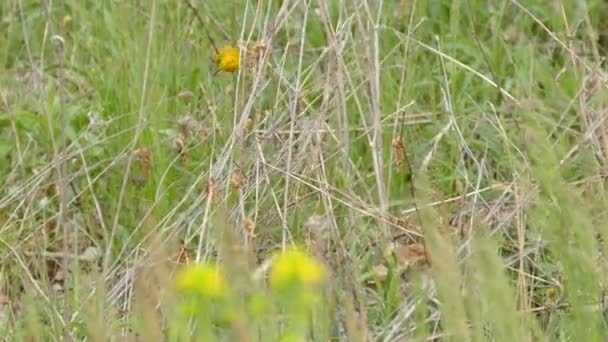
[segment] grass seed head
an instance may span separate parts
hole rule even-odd
[[[211,198],[211,202],[213,203],[217,203],[220,199],[219,195],[219,191],[217,181],[215,178],[211,177],[207,180],[205,192],[208,196],[212,197]]]
[[[237,170],[233,172],[230,179],[230,184],[232,188],[236,190],[240,189],[243,185],[243,179],[244,177],[241,171],[239,170]]]
[[[246,216],[243,220],[243,225],[246,231],[249,235],[251,238],[255,237],[255,223],[251,218],[247,217]]]
[[[181,133],[179,133],[175,140],[175,148],[179,156],[182,163],[184,163],[188,162],[189,158],[189,154],[186,141],[187,138]]]
[[[145,148],[141,148],[134,150],[133,155],[134,157],[138,162],[140,166],[144,172],[146,178],[147,178],[151,175],[152,167],[151,157],[151,153],[149,149],[144,147]]]
[[[397,166],[397,169],[401,169],[402,164],[403,166],[404,156],[404,146],[401,137],[397,137],[393,139],[392,144],[395,161],[395,165]]]

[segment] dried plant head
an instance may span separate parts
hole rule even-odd
[[[237,48],[227,46],[217,51],[215,57],[215,61],[217,66],[219,70],[226,72],[234,72],[238,70],[240,61],[240,50]]]
[[[189,152],[187,146],[187,140],[186,136],[182,133],[178,133],[178,134],[174,142],[174,147],[179,156],[181,161],[185,164],[189,159]]]
[[[177,263],[181,265],[186,265],[191,263],[192,257],[191,253],[187,248],[186,246],[182,245],[182,247],[181,245],[177,254]]]
[[[150,151],[148,148],[144,147],[142,147],[134,150],[133,155],[138,161],[145,160],[150,160]]]
[[[397,170],[400,170],[403,164],[404,158],[404,146],[403,141],[401,137],[397,137],[393,139],[392,143],[392,147],[395,160],[395,164],[397,168]]]
[[[243,185],[244,177],[243,173],[239,170],[235,170],[232,174],[230,180],[230,184],[232,188],[236,190],[240,189]]]
[[[255,232],[255,223],[251,218],[247,217],[246,216],[243,220],[243,226],[250,238],[254,238],[256,237]]]
[[[209,130],[203,127],[202,126],[198,133],[198,136],[200,140],[202,143],[206,142],[209,137],[210,133]]]
[[[146,178],[148,178],[151,174],[152,169],[151,154],[149,149],[145,147],[141,148],[139,148],[135,150],[134,149],[133,155],[134,157],[138,162],[140,166],[144,172]]]
[[[200,124],[194,119],[190,116],[182,116],[178,121],[178,125],[179,131],[187,141],[190,137],[194,135],[199,129]]]
[[[266,58],[270,57],[270,50],[268,49],[268,45],[262,41],[255,43],[254,49],[256,60],[261,60],[266,57]]]
[[[256,42],[252,49],[246,49],[251,54],[249,59],[248,57],[247,65],[254,71],[260,66],[264,65],[269,59],[271,54],[271,51],[266,43],[262,41]]]
[[[206,188],[205,191],[206,195],[211,197],[210,198],[212,203],[216,203],[220,200],[219,193],[218,184],[216,179],[212,177],[211,177],[207,180],[206,184]]]

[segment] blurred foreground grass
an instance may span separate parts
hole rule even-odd
[[[601,341],[608,339],[605,315],[607,201],[605,179],[608,154],[607,96],[608,6],[604,1],[361,0],[191,1],[217,47],[239,47],[241,64],[235,73],[218,72],[213,47],[199,20],[184,0],[102,1],[55,1],[9,0],[0,2],[0,328],[6,340],[42,341],[57,340],[184,340],[267,341],[282,340]],[[290,287],[288,292],[273,291],[274,254],[298,244],[303,250],[284,263],[284,273],[307,283],[297,267],[320,272],[325,280],[311,290]],[[209,288],[190,298],[174,290],[182,266],[198,275],[181,284],[225,284],[226,294],[208,301]]]

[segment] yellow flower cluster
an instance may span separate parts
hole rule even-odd
[[[318,261],[299,249],[293,248],[274,255],[270,277],[270,285],[272,289],[279,292],[293,288],[293,286],[301,286],[308,289],[312,289],[322,284],[326,277],[326,271],[323,265]],[[188,265],[179,270],[175,277],[175,286],[178,291],[185,294],[197,294],[204,298],[217,300],[226,298],[228,293],[228,287],[225,274],[216,265],[204,263]]]
[[[191,264],[181,269],[176,276],[175,283],[177,290],[183,293],[191,293],[198,294],[209,299],[221,299],[225,297],[227,292],[226,280],[225,276],[215,265],[209,264]]]
[[[218,67],[222,71],[229,72],[233,72],[237,71],[239,67],[240,55],[240,51],[238,48],[230,47],[224,47],[216,52],[215,61]]]
[[[298,249],[291,249],[278,254],[274,258],[270,278],[270,284],[273,289],[280,291],[297,284],[309,287],[320,285],[324,280],[326,275],[325,270],[322,264],[316,260],[310,257],[305,253]]]

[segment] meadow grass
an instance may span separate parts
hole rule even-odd
[[[179,0],[70,0],[56,1],[4,0],[0,4],[0,335],[7,341],[90,340],[94,341],[167,340],[283,341],[299,339],[325,341],[600,341],[608,339],[604,304],[608,265],[605,259],[608,203],[605,181],[608,153],[607,95],[608,5],[605,1],[477,0],[331,0],[219,1]],[[296,297],[273,295],[266,284],[273,254],[296,244],[326,265],[327,277],[321,306],[303,309]],[[230,289],[227,303],[198,302],[205,312],[183,317],[184,302],[173,292],[175,271],[184,263],[207,262],[224,268]],[[213,48],[240,47],[240,67],[235,74],[216,70]],[[259,308],[240,316],[239,309],[259,302]]]

